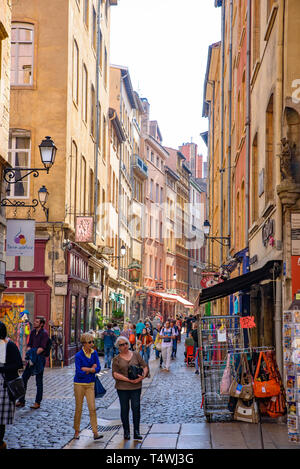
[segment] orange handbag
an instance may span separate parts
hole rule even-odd
[[[253,388],[254,392],[254,396],[258,398],[266,398],[275,396],[279,395],[281,390],[280,385],[277,380],[273,376],[267,360],[264,353],[260,352],[259,358],[254,378]],[[258,378],[261,362],[262,357],[263,357],[268,369],[270,379],[267,381],[259,381]]]

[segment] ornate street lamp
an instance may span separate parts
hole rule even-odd
[[[30,168],[26,167],[6,168],[5,167],[3,176],[5,181],[9,184],[15,184],[19,182],[31,174],[33,174],[33,177],[38,177],[40,171],[46,171],[48,174],[50,169],[53,166],[55,159],[57,149],[51,137],[46,136],[39,146],[41,160],[45,168]]]
[[[208,220],[205,220],[203,226],[203,231],[206,239],[211,239],[212,241],[216,241],[221,245],[230,247],[231,236],[224,237],[222,237],[208,236],[210,231],[211,226]]]
[[[49,194],[47,189],[44,185],[39,189],[38,194],[39,201],[46,216],[46,219],[48,223],[49,213],[49,208],[48,208],[45,206],[47,202]]]

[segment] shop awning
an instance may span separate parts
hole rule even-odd
[[[171,294],[160,292],[156,292],[152,291],[148,293],[151,294],[154,296],[161,298],[163,301],[168,302],[175,303],[179,302],[181,304],[185,307],[189,308],[193,308],[194,306],[192,303],[182,297],[178,295]]]
[[[258,283],[263,280],[276,278],[280,273],[280,261],[268,261],[264,267],[232,279],[228,280],[209,288],[203,289],[200,293],[195,306],[197,307],[202,304],[228,296],[238,291],[250,289],[251,286]]]

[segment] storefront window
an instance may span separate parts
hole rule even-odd
[[[81,334],[85,332],[86,328],[85,320],[86,318],[86,298],[81,298],[81,307],[80,324],[80,330]]]
[[[72,295],[71,298],[71,305],[70,324],[70,343],[72,344],[76,343],[77,336],[76,323],[77,302],[77,297],[74,295]]]

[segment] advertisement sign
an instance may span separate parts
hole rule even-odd
[[[59,295],[66,296],[68,291],[67,292],[68,284],[68,275],[64,274],[55,274],[55,295]]]
[[[94,232],[93,228],[94,218],[90,216],[79,216],[77,217],[76,218],[76,227],[75,238],[75,242],[93,242],[94,240]]]
[[[294,299],[294,295],[300,290],[300,256],[292,256],[292,266],[291,264],[292,272],[292,299]]]
[[[35,220],[25,219],[8,219],[7,222],[6,256],[34,256],[35,232]]]

